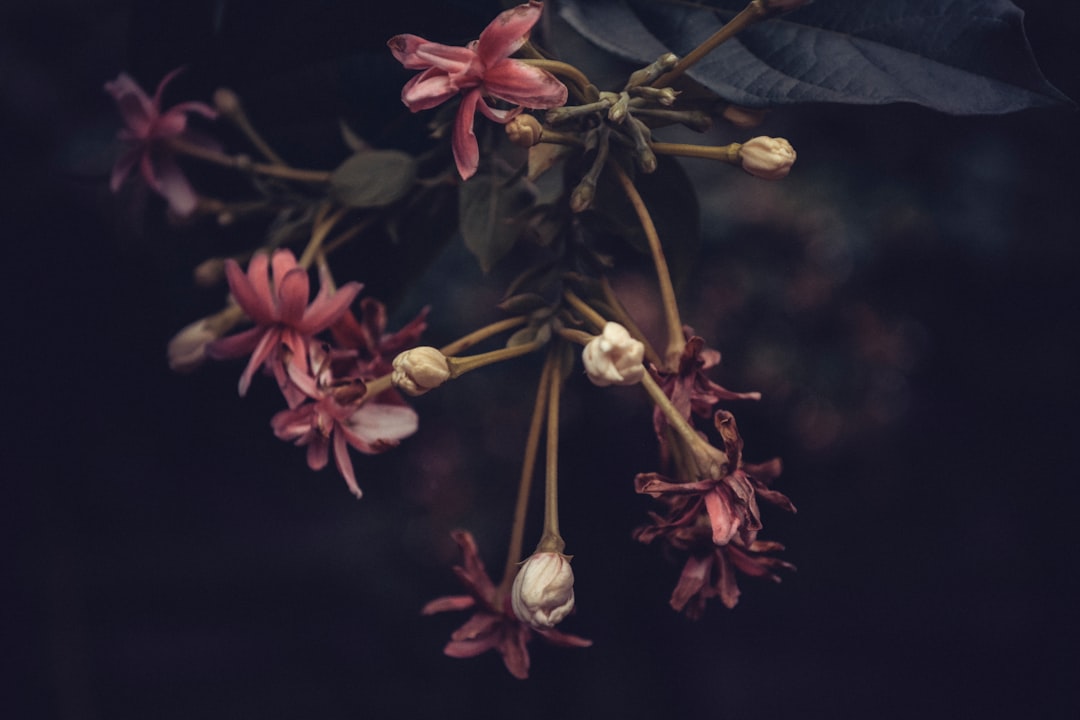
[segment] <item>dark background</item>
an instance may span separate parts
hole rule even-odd
[[[718,380],[732,388],[763,390],[763,402],[735,407],[751,461],[783,455],[786,470],[778,485],[800,508],[794,519],[767,513],[765,537],[783,540],[798,571],[776,586],[743,581],[743,602],[732,612],[715,605],[695,624],[666,607],[679,568],[628,536],[650,505],[630,489],[634,473],[655,468],[647,410],[633,391],[604,392],[575,380],[567,402],[562,460],[563,525],[577,575],[578,611],[565,627],[596,641],[590,650],[554,650],[534,641],[531,679],[515,681],[493,654],[460,662],[440,654],[447,636],[465,617],[417,615],[427,599],[456,592],[449,528],[471,527],[494,574],[500,569],[532,384],[529,362],[466,379],[420,401],[421,432],[392,454],[356,460],[365,499],[356,503],[332,471],[308,472],[301,451],[274,440],[266,423],[279,402],[265,382],[242,402],[234,394],[240,364],[226,363],[185,378],[167,371],[163,347],[174,331],[220,304],[221,292],[192,289],[189,268],[221,244],[245,240],[210,226],[168,227],[159,200],[128,189],[115,198],[105,188],[118,116],[100,86],[126,68],[149,89],[169,68],[189,63],[169,98],[207,98],[217,83],[235,86],[268,136],[311,167],[330,167],[344,152],[335,135],[338,116],[366,131],[395,103],[403,74],[381,48],[387,35],[404,30],[449,42],[473,37],[492,15],[481,3],[369,8],[367,3],[47,2],[5,4],[0,19],[0,81],[5,129],[5,207],[8,449],[5,460],[5,609],[0,714],[14,718],[696,717],[727,718],[1076,717],[1078,712],[1075,527],[1077,431],[1077,114],[1068,108],[993,118],[954,118],[911,107],[811,107],[777,112],[762,131],[791,138],[800,158],[789,180],[769,185],[726,169],[687,164],[702,189],[707,242],[686,288],[686,316],[725,356]],[[484,278],[463,251],[450,249],[414,292],[395,298],[397,323],[430,301],[435,345],[471,328],[500,292],[500,278]],[[1080,11],[1074,3],[1021,1],[1035,53],[1052,84],[1076,99]],[[375,296],[390,292],[360,268],[355,274]]]

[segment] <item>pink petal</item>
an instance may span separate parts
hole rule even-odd
[[[444,45],[428,41],[421,37],[409,34],[392,37],[387,43],[394,57],[407,69],[418,69],[438,68],[448,73],[463,73],[476,63],[477,56],[475,51],[465,47]]]
[[[285,273],[284,277],[278,282],[277,252],[275,253],[274,266],[275,285],[279,302],[277,310],[279,322],[294,328],[300,325],[310,297],[310,283],[307,271],[297,267]]]
[[[593,641],[582,637],[552,629],[536,629],[535,631],[553,645],[564,647],[592,647]]]
[[[477,656],[495,647],[498,639],[494,636],[478,639],[480,640],[451,641],[444,648],[444,654],[450,657],[459,658],[468,658]]]
[[[245,396],[255,371],[268,359],[277,348],[280,332],[273,328],[265,330],[248,363],[240,378],[238,388],[240,397]]]
[[[183,113],[195,113],[212,120],[218,118],[218,112],[205,103],[196,101],[183,102],[171,107],[167,114],[176,112]]]
[[[429,69],[409,80],[403,88],[401,96],[403,103],[413,112],[417,112],[435,107],[459,93],[459,86],[447,75],[443,71],[436,69]]]
[[[478,612],[471,617],[466,623],[452,633],[451,638],[456,641],[467,640],[475,640],[491,633],[497,626],[503,622],[502,616],[487,612]]]
[[[506,109],[499,109],[490,106],[482,96],[477,106],[484,116],[498,123],[503,124],[507,123],[522,112],[522,107],[517,107]]]
[[[133,147],[125,151],[117,160],[112,170],[110,181],[110,190],[114,193],[118,191],[124,181],[139,161],[142,153],[142,149],[138,147]]]
[[[344,478],[351,492],[358,498],[362,497],[362,492],[357,483],[352,463],[348,451],[348,447],[344,438],[340,432],[334,435],[333,441],[335,461],[339,471]]]
[[[155,107],[160,109],[164,90],[173,79],[183,72],[185,68],[182,66],[173,70],[163,77],[156,89],[153,101]]]
[[[467,180],[476,173],[479,162],[479,150],[477,141],[473,128],[474,117],[477,104],[481,99],[481,91],[475,88],[463,97],[460,104],[454,126],[452,138],[452,147],[456,165],[462,179]]]
[[[138,84],[126,73],[122,73],[114,81],[105,83],[105,89],[116,101],[125,124],[139,137],[145,137],[153,120],[157,117],[157,108]]]
[[[177,112],[173,109],[161,115],[158,119],[153,128],[153,136],[156,138],[169,138],[179,136],[185,131],[187,124],[187,116],[181,112]]]
[[[704,499],[712,530],[712,540],[715,545],[726,545],[737,533],[742,523],[727,496],[718,489],[714,490],[705,494]]]
[[[523,625],[515,623],[500,643],[498,648],[503,657],[505,666],[511,674],[520,679],[527,679],[530,661],[526,645],[530,631]]]
[[[369,452],[360,446],[372,443],[400,440],[415,433],[418,428],[418,414],[408,405],[390,405],[383,403],[368,402],[360,406],[360,408],[346,419],[345,426],[350,437],[350,444],[363,452]],[[360,444],[352,443],[354,437]]]
[[[321,332],[339,319],[348,309],[363,287],[360,283],[352,281],[346,284],[331,294],[330,285],[325,282],[320,288],[319,293],[309,307],[305,309],[301,320],[297,326],[302,332],[311,335]]]
[[[259,326],[267,326],[275,323],[270,302],[269,287],[267,280],[267,269],[268,259],[265,253],[257,253],[250,261],[246,276],[240,269],[238,264],[232,259],[226,260],[224,268],[231,293],[244,312]]]
[[[329,452],[329,444],[326,438],[316,432],[312,432],[309,436],[309,441],[307,444],[307,462],[310,469],[316,471],[323,469],[328,464]]]
[[[185,217],[195,210],[198,201],[194,190],[170,155],[164,154],[158,159],[156,169],[157,185],[156,189],[167,200],[172,211],[181,217]]]
[[[692,597],[701,591],[705,584],[713,561],[711,553],[708,557],[701,558],[692,556],[687,559],[677,584],[670,599],[669,603],[674,610],[681,611]]]
[[[502,12],[483,31],[476,46],[476,51],[484,65],[489,68],[500,60],[509,56],[522,47],[527,39],[532,28],[540,17],[544,3],[533,1]]]
[[[227,359],[249,355],[254,349],[265,331],[265,327],[253,327],[234,335],[218,339],[207,344],[206,350],[208,355],[214,359]]]
[[[422,615],[429,615],[440,612],[464,610],[475,606],[476,600],[472,596],[466,595],[460,596],[447,596],[435,599],[427,603],[420,611]]]
[[[536,109],[546,109],[560,106],[566,103],[568,90],[555,76],[546,71],[516,60],[504,60],[489,68],[484,75],[484,89],[489,94],[509,102]]]

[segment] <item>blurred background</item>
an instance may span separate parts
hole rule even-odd
[[[773,113],[757,134],[788,136],[800,155],[791,177],[774,185],[698,161],[683,164],[700,191],[704,242],[683,284],[686,320],[724,355],[714,379],[732,389],[762,391],[760,403],[733,405],[751,462],[781,455],[786,467],[777,485],[800,509],[793,518],[766,511],[764,537],[784,542],[798,570],[778,585],[742,581],[743,600],[730,612],[715,604],[695,623],[666,605],[680,567],[629,537],[652,505],[632,492],[632,477],[657,465],[647,406],[633,389],[603,391],[573,378],[566,401],[561,462],[562,524],[577,576],[578,610],[564,628],[595,640],[587,650],[564,650],[533,642],[530,680],[512,679],[492,652],[470,661],[445,658],[441,646],[466,615],[418,616],[425,601],[458,591],[450,529],[471,528],[493,575],[501,569],[536,368],[529,360],[474,374],[416,402],[422,430],[393,453],[355,460],[366,498],[355,502],[333,470],[311,473],[301,451],[273,438],[268,422],[280,403],[270,382],[257,383],[248,399],[235,397],[240,363],[222,363],[183,377],[166,368],[164,345],[179,328],[221,306],[222,292],[193,288],[190,269],[209,253],[255,241],[261,227],[169,226],[157,197],[106,189],[120,118],[101,85],[126,70],[150,90],[169,69],[187,64],[168,97],[205,100],[219,84],[237,89],[256,123],[286,155],[312,167],[332,167],[343,157],[338,118],[364,133],[385,120],[385,107],[419,127],[397,102],[404,73],[383,49],[387,36],[406,31],[450,42],[474,37],[498,9],[493,2],[427,2],[372,7],[360,2],[48,0],[4,5],[0,17],[0,98],[5,130],[4,233],[16,260],[7,268],[9,450],[5,454],[5,591],[2,716],[69,720],[138,718],[577,717],[839,718],[1076,717],[1080,711],[1075,526],[1077,438],[1078,116],[1071,108],[959,119],[912,107],[796,107]],[[356,267],[370,294],[390,300],[397,326],[431,303],[430,342],[441,345],[491,318],[506,277],[484,276],[458,242],[406,293]],[[1025,0],[1029,40],[1048,80],[1073,99],[1080,97],[1077,5]],[[653,305],[649,276],[625,273],[617,280],[645,317]],[[716,141],[739,140],[739,132],[717,130]]]

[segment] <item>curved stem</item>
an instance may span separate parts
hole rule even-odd
[[[289,180],[317,184],[328,183],[332,173],[325,171],[299,169],[271,164],[251,162],[248,158],[237,156],[231,156],[221,152],[202,147],[186,141],[174,138],[168,141],[169,147],[177,152],[209,162],[241,171],[249,171],[257,174]]]
[[[538,339],[531,342],[502,348],[488,352],[466,357],[446,357],[450,372],[450,378],[455,379],[466,373],[488,365],[518,357],[535,351],[541,348],[548,341],[545,339]]]
[[[588,322],[594,326],[596,330],[602,330],[607,320],[603,317],[583,300],[570,290],[564,290],[563,296],[566,301]]]
[[[495,607],[502,607],[502,599],[511,588],[522,554],[523,540],[528,507],[535,470],[536,460],[546,405],[549,385],[552,378],[552,357],[550,353],[544,364],[537,388],[535,401],[524,451],[523,461],[508,551],[502,579],[496,593]]]
[[[658,354],[636,323],[626,310],[619,299],[606,276],[602,276],[600,281],[605,300],[618,321],[627,328],[631,335],[644,344],[646,360],[659,368],[663,364]]]
[[[641,384],[655,404],[665,416],[669,426],[686,444],[689,449],[702,441],[696,431],[682,415],[648,372],[642,378]]]
[[[547,71],[552,74],[570,81],[575,87],[573,88],[579,96],[588,99],[590,94],[589,88],[595,89],[587,77],[576,67],[567,63],[555,60],[543,58],[520,58],[519,61]]]
[[[454,356],[496,334],[517,327],[526,323],[528,319],[526,316],[517,316],[495,322],[470,333],[455,341],[440,348],[440,352],[449,357]]]
[[[677,362],[685,344],[681,320],[668,265],[655,227],[647,208],[632,181],[619,164],[611,163],[619,182],[634,208],[645,233],[658,277],[659,287],[666,320],[668,335],[668,344],[665,354],[665,365],[672,366]]]

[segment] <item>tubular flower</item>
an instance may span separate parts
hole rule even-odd
[[[225,270],[231,292],[239,305],[255,324],[253,328],[211,343],[207,348],[208,355],[217,359],[243,356],[251,352],[250,360],[239,381],[239,395],[245,395],[255,370],[265,363],[274,373],[292,408],[303,399],[291,387],[285,364],[297,364],[302,374],[310,374],[308,361],[309,349],[313,336],[326,329],[344,314],[363,286],[350,281],[333,293],[327,278],[323,279],[318,295],[309,305],[310,283],[307,271],[299,266],[292,252],[281,248],[269,257],[264,253],[258,253],[251,259],[246,275],[234,260],[226,260]],[[290,351],[287,357],[282,356],[282,346]]]
[[[467,595],[441,597],[427,603],[420,612],[424,615],[453,610],[475,609],[473,616],[463,625],[451,634],[451,640],[444,648],[445,655],[458,658],[474,657],[488,650],[496,650],[502,657],[507,670],[518,679],[527,679],[530,661],[526,645],[535,631],[552,644],[567,647],[589,647],[593,641],[552,629],[532,628],[514,615],[509,598],[500,599],[498,591],[486,572],[473,536],[468,531],[455,531],[452,536],[462,549],[464,562],[453,569],[467,589]]]
[[[404,86],[401,99],[412,112],[433,108],[458,94],[463,93],[452,136],[452,146],[456,164],[462,179],[468,179],[476,172],[479,161],[479,149],[473,126],[476,109],[494,122],[505,123],[521,112],[522,107],[533,109],[548,109],[566,104],[567,88],[551,74],[521,61],[509,58],[526,42],[543,9],[543,3],[535,0],[499,14],[474,42],[465,47],[446,46],[409,34],[398,35],[387,41],[392,53],[405,68],[423,71]],[[502,100],[518,106],[510,109],[500,109],[489,105],[487,98]]]
[[[127,73],[122,73],[114,80],[105,84],[105,89],[116,101],[126,127],[117,136],[129,146],[116,162],[111,174],[110,187],[114,193],[136,167],[149,187],[167,200],[170,208],[179,216],[186,216],[195,209],[197,202],[195,192],[173,159],[167,141],[176,138],[204,147],[217,149],[217,143],[190,130],[187,126],[187,113],[196,113],[213,120],[218,115],[209,105],[199,102],[183,102],[163,112],[161,108],[162,95],[166,86],[183,68],[179,68],[164,76],[152,99]]]

